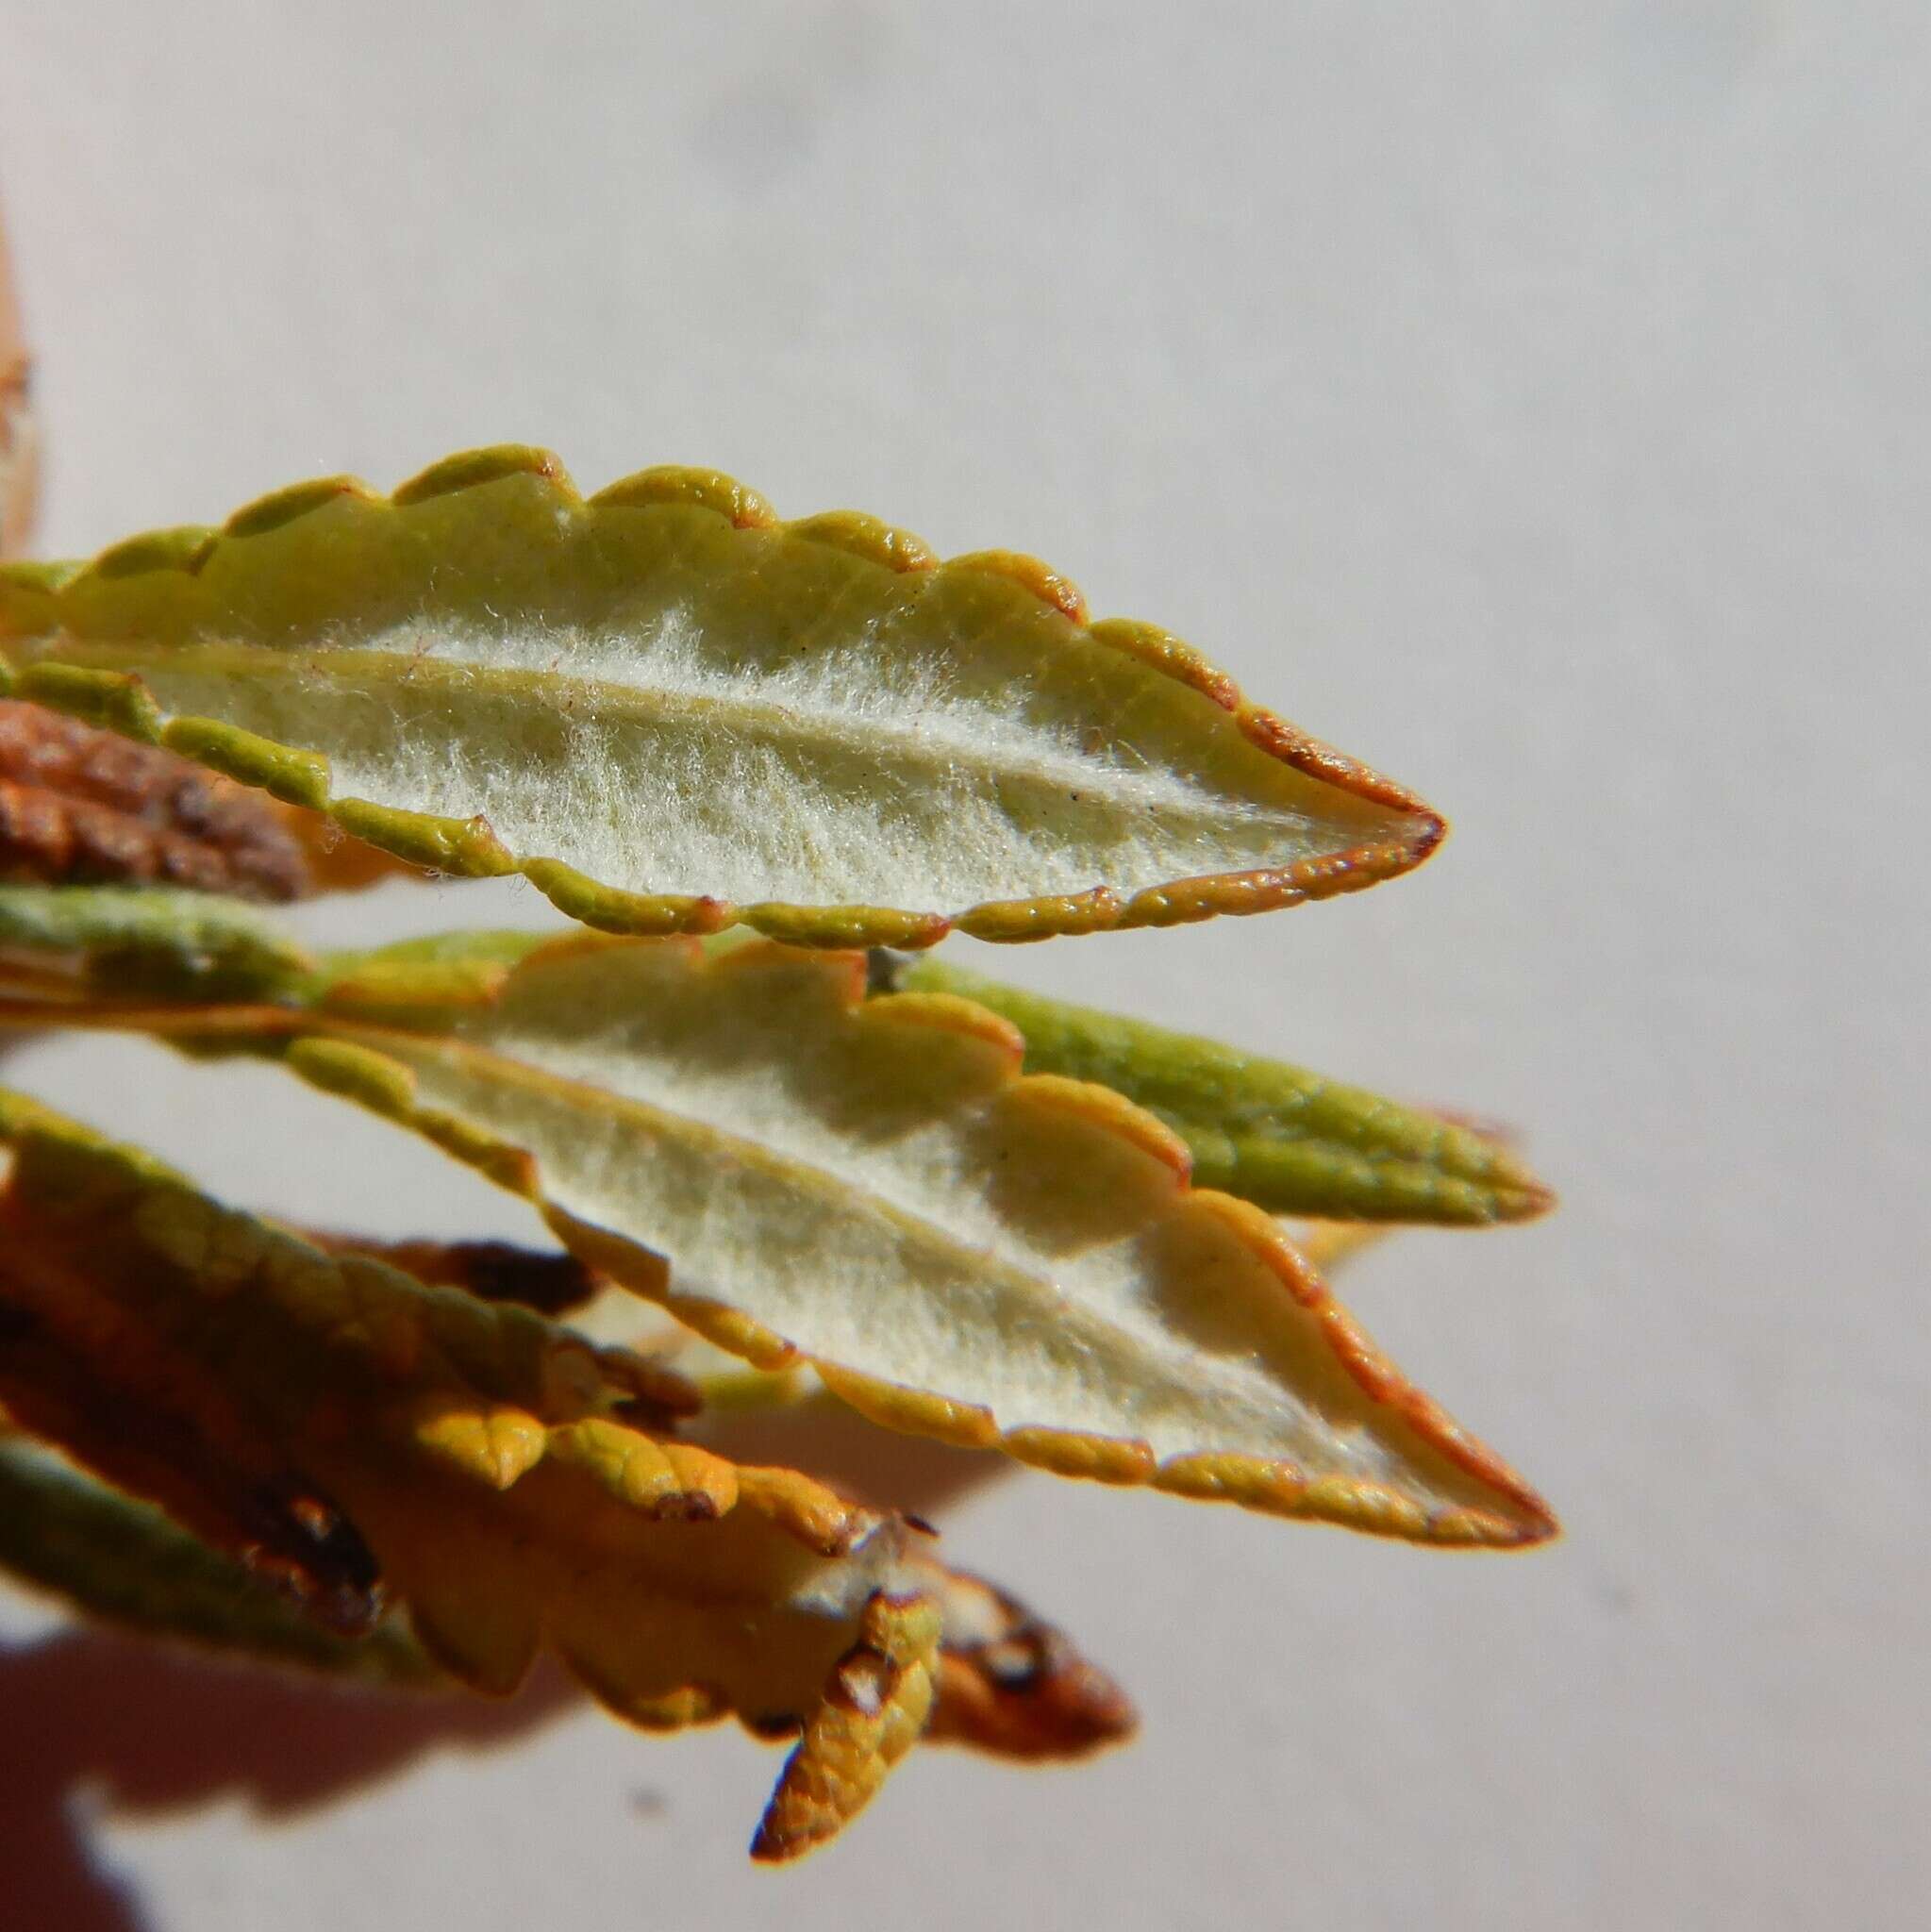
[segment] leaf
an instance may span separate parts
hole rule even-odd
[[[715,931],[739,920],[793,943],[929,945],[954,924],[985,939],[1018,940],[1269,909],[1368,885],[1418,864],[1440,839],[1442,823],[1412,795],[1246,701],[1227,677],[1165,631],[1123,620],[1090,624],[1076,590],[1033,559],[994,551],[939,564],[920,540],[852,512],[782,524],[756,494],[708,471],[651,469],[583,501],[548,453],[511,446],[449,458],[383,500],[352,477],[301,483],[239,510],[223,528],[161,530],[120,543],[91,563],[0,569],[0,642],[19,668],[18,693],[168,747],[306,807],[411,862],[469,875],[521,871],[572,917],[619,932]]]
[[[1133,1736],[1138,1715],[1119,1685],[1082,1657],[1065,1634],[982,1578],[941,1567],[927,1556],[912,1558],[922,1590],[939,1606],[942,1624],[937,1700],[927,1736],[928,1741],[957,1741],[998,1755],[1033,1762],[1081,1757]]]
[[[274,1580],[319,1622],[344,1634],[363,1634],[382,1610],[377,1563],[357,1528],[275,1431],[206,1358],[197,1335],[182,1338],[178,1312],[140,1307],[50,1250],[19,1212],[21,1190],[11,1184],[0,1197],[0,1401],[21,1422],[117,1484],[158,1502],[197,1537],[239,1558],[258,1576]]]
[[[829,1755],[838,1775],[809,1826],[814,1840],[861,1804],[902,1745],[897,1728],[867,1744],[843,1724],[818,1721],[824,1686],[879,1625],[870,1607],[881,1591],[916,1622],[923,1602],[902,1574],[905,1526],[789,1471],[736,1467],[709,1452],[658,1437],[627,1418],[648,1387],[617,1352],[596,1352],[522,1308],[486,1306],[360,1257],[338,1259],[207,1199],[150,1158],[108,1144],[22,1097],[0,1095],[0,1140],[13,1151],[0,1208],[6,1337],[65,1351],[218,1456],[252,1439],[316,1480],[353,1523],[436,1660],[475,1689],[508,1691],[545,1641],[602,1702],[635,1724],[665,1729],[737,1712],[761,1735],[806,1729],[801,1779]],[[32,1376],[0,1384],[0,1393],[29,1425],[94,1463],[115,1445],[115,1415],[83,1414],[73,1432],[59,1402],[34,1410]],[[930,1670],[929,1649],[894,1636],[894,1668]]]
[[[397,1689],[425,1689],[448,1682],[409,1637],[406,1624],[388,1619],[361,1637],[342,1636],[325,1628],[238,1563],[178,1526],[160,1509],[88,1476],[31,1439],[0,1426],[0,1571],[59,1596],[77,1609],[130,1630]]]
[[[482,1301],[512,1303],[553,1318],[580,1308],[611,1284],[575,1257],[564,1252],[534,1250],[502,1241],[386,1240],[331,1230],[294,1227],[290,1230],[325,1253],[338,1257],[355,1255],[379,1260],[427,1285],[458,1288]],[[671,1405],[674,1412],[682,1412],[686,1406],[681,1400]]]
[[[482,961],[452,989],[449,961],[426,960],[419,988],[394,961],[373,982],[362,966],[344,1003],[326,986],[315,1009],[156,1010],[119,1023],[281,1055],[303,1077],[407,1125],[537,1205],[566,1247],[762,1370],[808,1360],[836,1392],[875,1421],[1074,1474],[1431,1541],[1512,1545],[1543,1540],[1555,1526],[1541,1499],[1381,1357],[1270,1218],[1248,1203],[1188,1185],[1188,1150],[1162,1124],[1107,1088],[1019,1071],[1023,1041],[1007,1021],[956,995],[907,992],[864,999],[864,959],[752,942],[709,955],[694,941],[604,941],[586,934],[543,945],[512,965]]]
[[[1340,1219],[1421,1221],[1472,1224],[1523,1219],[1546,1210],[1554,1197],[1511,1152],[1493,1138],[1297,1067],[1147,1024],[1007,987],[938,958],[884,963],[878,971],[903,991],[961,994],[1010,1021],[1024,1038],[1026,1071],[1102,1083],[1149,1109],[1188,1144],[1196,1185],[1225,1190],[1273,1212]]]
[[[941,1624],[938,1607],[921,1594],[896,1598],[880,1592],[868,1603],[858,1641],[838,1662],[797,1748],[785,1768],[750,1850],[760,1862],[782,1862],[801,1856],[829,1840],[874,1796],[896,1763],[919,1738],[932,1710]]]
[[[0,877],[49,885],[102,883],[172,885],[262,901],[288,901],[303,896],[311,886],[304,846],[265,796],[155,746],[133,743],[42,706],[0,699]]]
[[[36,990],[226,999],[275,997],[302,986],[315,972],[314,962],[287,936],[246,906],[219,896],[168,888],[0,885],[0,983],[25,981]]]
[[[313,1671],[397,1690],[431,1691],[457,1688],[413,1640],[405,1619],[391,1616],[359,1638],[325,1629],[236,1562],[178,1527],[161,1510],[93,1479],[31,1439],[0,1424],[0,1572],[124,1629],[273,1665]],[[1027,1762],[1071,1759],[1125,1740],[1138,1726],[1132,1706],[1113,1681],[1084,1659],[1062,1633],[985,1581],[913,1551],[905,1558],[908,1578],[937,1606],[941,1629],[928,1741],[956,1743]]]
[[[881,1593],[869,1604],[860,1641],[840,1661],[802,1743],[786,1770],[753,1844],[752,1857],[764,1862],[792,1858],[832,1836],[871,1795],[922,1731],[934,1741],[956,1741],[1029,1763],[1080,1757],[1131,1737],[1139,1722],[1131,1705],[1112,1681],[1080,1657],[1062,1634],[982,1580],[914,1556],[921,1592],[897,1599]]]

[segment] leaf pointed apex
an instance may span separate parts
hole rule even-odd
[[[528,1411],[504,1404],[483,1407],[443,1396],[431,1396],[421,1406],[410,1425],[415,1443],[438,1461],[458,1474],[497,1491],[507,1491],[543,1459],[548,1443],[544,1424]]]
[[[691,941],[584,939],[526,953],[483,997],[404,1024],[314,1008],[135,1016],[142,1027],[271,1042],[296,1072],[407,1126],[538,1205],[554,1233],[583,1260],[762,1369],[808,1363],[837,1396],[886,1425],[1007,1453],[1044,1469],[1432,1542],[1517,1548],[1555,1533],[1548,1507],[1513,1470],[1420,1392],[1373,1347],[1272,1217],[1249,1201],[1189,1183],[1190,1148],[1171,1125],[1106,1085],[1021,1069],[1028,1042],[1013,1023],[954,993],[867,994],[864,958],[753,942],[709,952]]]

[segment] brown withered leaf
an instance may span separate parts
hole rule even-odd
[[[382,1608],[376,1563],[359,1535],[322,1488],[302,1472],[230,1394],[218,1376],[162,1324],[144,1324],[18,1223],[8,1195],[0,1198],[0,1400],[19,1424],[61,1446],[114,1483],[155,1500],[198,1537],[286,1590],[318,1623],[352,1634],[372,1628]]]
[[[0,699],[0,879],[51,884],[161,883],[269,902],[295,900],[312,891],[309,864],[302,845],[263,794],[207,772],[158,747],[138,744],[34,704]]]
[[[1138,1715],[1123,1689],[1078,1652],[1062,1631],[1035,1615],[1026,1606],[978,1576],[945,1567],[927,1555],[911,1558],[924,1589],[939,1606],[942,1626],[936,1701],[927,1734],[928,1741],[955,1741],[996,1755],[1031,1761],[1074,1758],[1131,1738],[1138,1725]]]

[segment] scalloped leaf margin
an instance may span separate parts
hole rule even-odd
[[[549,452],[509,445],[446,458],[383,499],[353,477],[297,484],[237,511],[222,529],[164,529],[121,542],[88,564],[0,568],[0,632],[23,695],[168,747],[297,805],[325,809],[347,831],[412,863],[467,876],[520,871],[574,919],[628,933],[704,932],[741,922],[792,944],[928,946],[955,926],[988,941],[1017,941],[1272,909],[1374,884],[1425,858],[1444,826],[1414,795],[1252,704],[1191,647],[1147,624],[1089,621],[1078,591],[1036,559],[996,551],[939,561],[918,538],[852,511],[782,523],[757,493],[707,470],[653,468],[583,500]]]
[[[974,1446],[997,1447],[1041,1467],[1434,1542],[1515,1546],[1553,1533],[1548,1508],[1518,1475],[1393,1370],[1265,1212],[1189,1181],[1188,1149],[1162,1123],[1107,1088],[1021,1071],[1023,1041],[1007,1021],[955,995],[864,995],[864,959],[749,942],[712,954],[691,941],[619,941],[582,936],[548,942],[511,966],[481,950],[453,989],[451,958],[424,957],[414,991],[408,963],[391,960],[342,984],[336,1010],[158,1010],[118,1023],[281,1056],[307,1079],[411,1128],[534,1204],[567,1247],[762,1369],[808,1360],[834,1391],[877,1422]]]

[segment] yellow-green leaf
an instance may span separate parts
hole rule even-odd
[[[606,1705],[638,1724],[666,1728],[736,1712],[763,1735],[806,1729],[803,1778],[827,1752],[840,1769],[836,1801],[812,1824],[850,1815],[903,1745],[896,1728],[868,1744],[838,1722],[811,1728],[842,1658],[872,1639],[874,1597],[924,1603],[904,1569],[905,1525],[790,1471],[743,1468],[641,1427],[631,1413],[651,1382],[523,1308],[485,1305],[358,1257],[337,1258],[209,1200],[150,1158],[108,1143],[23,1097],[0,1093],[0,1143],[11,1154],[0,1202],[0,1362],[20,1343],[89,1364],[102,1391],[134,1391],[153,1460],[185,1441],[195,1472],[233,1438],[262,1441],[343,1511],[437,1661],[476,1689],[508,1691],[546,1642]],[[111,1415],[84,1415],[70,1446],[89,1461],[112,1445]],[[62,1399],[23,1417],[42,1435],[71,1413]],[[199,1371],[200,1381],[142,1374],[146,1357]],[[932,1644],[893,1647],[892,1657],[930,1672]]]
[[[1290,1065],[1198,1038],[1006,986],[936,958],[884,966],[892,983],[906,991],[961,994],[1008,1019],[1024,1038],[1026,1070],[1103,1083],[1153,1112],[1188,1143],[1196,1185],[1223,1189],[1273,1212],[1326,1218],[1477,1224],[1527,1218],[1547,1208],[1553,1197],[1503,1143],[1431,1114]]]
[[[405,1616],[393,1614],[358,1638],[331,1632],[238,1562],[186,1532],[158,1507],[94,1479],[40,1442],[0,1422],[0,1571],[15,1581],[55,1594],[75,1610],[144,1636],[182,1642],[266,1664],[300,1668],[396,1690],[452,1690],[458,1687],[413,1640]],[[1027,1761],[1078,1758],[1133,1735],[1137,1714],[1117,1683],[1084,1658],[1062,1632],[993,1586],[915,1549],[906,1557],[906,1581],[936,1604],[941,1624],[930,1739]]]
[[[365,1636],[348,1637],[329,1630],[239,1563],[179,1527],[161,1509],[95,1480],[24,1434],[0,1427],[0,1570],[92,1615],[136,1632],[395,1688],[419,1689],[447,1683],[397,1619],[386,1620]]]
[[[939,1607],[924,1595],[894,1597],[879,1593],[868,1605],[859,1640],[835,1666],[800,1744],[788,1763],[752,1845],[752,1857],[763,1862],[781,1862],[799,1857],[829,1840],[874,1795],[893,1767],[923,1733],[932,1710],[941,1623]]]
[[[375,1018],[360,996],[302,1012],[256,1008],[147,1014],[134,1021],[205,1044],[220,1040],[282,1055],[307,1079],[406,1124],[537,1204],[566,1246],[761,1369],[807,1359],[839,1395],[886,1424],[1008,1452],[1042,1467],[1424,1541],[1510,1545],[1541,1540],[1554,1523],[1536,1492],[1380,1356],[1270,1217],[1245,1201],[1189,1185],[1189,1151],[1168,1127],[1106,1087],[1020,1072],[1023,1041],[1007,1021],[954,994],[864,995],[863,956],[803,952],[758,941],[710,954],[692,941],[605,941],[588,935],[541,946],[435,1010],[444,967],[431,960],[416,992],[401,969],[386,973]]]
[[[208,998],[270,998],[299,988],[314,971],[314,962],[275,925],[237,900],[168,887],[0,885],[0,985],[23,973],[37,980],[58,974],[97,991]]]
[[[19,693],[168,746],[294,803],[325,808],[345,829],[412,862],[463,874],[522,871],[573,917],[619,932],[713,931],[740,920],[793,943],[928,945],[951,926],[1006,941],[1264,910],[1371,884],[1418,863],[1440,838],[1442,823],[1412,795],[1252,704],[1195,651],[1150,625],[1089,621],[1077,591],[1035,560],[997,551],[939,562],[918,539],[851,512],[781,524],[756,494],[707,471],[647,470],[584,501],[548,453],[515,446],[454,457],[383,499],[349,477],[301,484],[238,511],[223,528],[165,530],[120,543],[87,565],[0,568],[0,649],[14,664]]]

